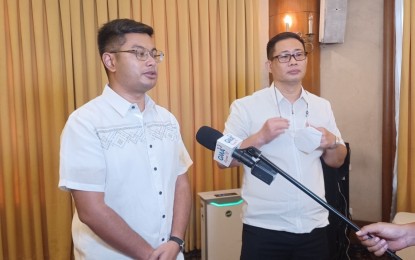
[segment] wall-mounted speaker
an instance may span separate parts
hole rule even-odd
[[[321,0],[320,5],[320,16],[319,41],[322,43],[343,43],[345,35],[347,14],[347,0]]]

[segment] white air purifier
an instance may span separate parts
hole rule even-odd
[[[243,201],[240,195],[240,189],[232,189],[228,190],[222,190],[207,192],[202,192],[198,193],[201,203],[201,260],[236,260],[240,259],[241,246],[242,242],[242,221],[241,217]]]

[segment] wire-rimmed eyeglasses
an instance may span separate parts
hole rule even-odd
[[[306,59],[307,55],[307,52],[295,52],[297,53],[289,54],[283,54],[277,55],[273,57],[272,57],[271,61],[274,61],[272,60],[276,59],[281,63],[286,63],[290,61],[292,57],[297,61],[301,61]]]
[[[156,49],[149,50],[143,47],[137,47],[136,49],[126,50],[112,51],[109,53],[118,53],[122,52],[135,54],[136,58],[141,61],[146,61],[150,55],[157,63],[159,63],[163,60],[164,56],[164,54],[163,52]]]

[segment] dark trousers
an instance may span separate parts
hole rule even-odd
[[[298,234],[281,231],[270,230],[256,227],[244,224],[243,229],[242,239],[241,260],[306,260],[325,260],[329,259],[329,252],[326,228],[318,228],[309,233],[302,234]]]

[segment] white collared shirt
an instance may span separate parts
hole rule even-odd
[[[269,88],[262,89],[249,96],[234,101],[231,106],[231,111],[225,125],[225,133],[230,133],[244,140],[261,129],[266,120],[275,117],[283,117],[290,121],[289,129],[269,143],[260,148],[263,155],[288,174],[321,198],[325,199],[324,179],[322,167],[320,160],[323,150],[319,148],[307,154],[301,151],[295,146],[294,139],[297,130],[304,129],[308,124],[315,127],[324,127],[340,138],[340,133],[336,125],[333,113],[329,101],[307,92],[303,88],[300,98],[292,104],[286,99],[282,95],[272,84]],[[241,194],[246,203],[243,210],[243,222],[250,225],[273,230],[285,231],[295,233],[307,233],[316,228],[323,227],[328,224],[328,211],[279,174],[269,186],[251,174],[251,169],[244,165],[244,179]]]
[[[72,189],[105,193],[105,202],[125,220],[131,228],[139,234],[150,244],[155,248],[168,240],[171,230],[173,213],[174,193],[177,176],[186,172],[192,163],[181,137],[178,123],[175,117],[167,110],[155,104],[150,97],[146,96],[145,110],[141,112],[136,104],[131,104],[116,93],[107,85],[104,90],[102,95],[92,100],[72,113],[67,122],[61,136],[60,167],[60,176],[59,187],[65,190]],[[72,229],[76,255],[81,252],[88,255],[87,259],[129,259],[111,248],[102,241],[85,225],[81,222],[75,212]],[[183,259],[183,255],[179,254],[179,259]]]

